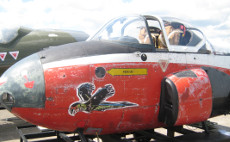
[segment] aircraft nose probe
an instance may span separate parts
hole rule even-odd
[[[41,64],[39,55],[38,54],[34,54],[30,56],[29,56],[18,62],[11,67],[1,76],[0,83],[0,100],[4,107],[5,106],[10,112],[13,107],[23,107],[36,108],[40,108],[44,107],[45,103],[45,85],[44,80],[43,69]]]

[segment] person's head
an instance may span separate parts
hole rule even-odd
[[[141,27],[140,31],[140,35],[145,36],[147,35],[147,32],[145,27]]]

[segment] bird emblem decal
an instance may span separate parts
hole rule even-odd
[[[78,86],[77,89],[77,96],[79,99],[79,101],[75,102],[74,102],[69,106],[69,110],[68,111],[71,116],[75,116],[76,113],[81,112],[89,113],[93,111],[104,111],[108,110],[117,109],[121,108],[138,106],[138,104],[129,102],[127,101],[106,101],[107,99],[111,97],[115,94],[115,90],[112,84],[106,84],[104,87],[100,88],[97,89],[93,95],[93,91],[95,90],[95,85],[91,83],[84,83]]]

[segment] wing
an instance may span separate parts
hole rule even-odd
[[[115,91],[113,86],[110,84],[105,85],[103,88],[98,89],[95,94],[94,94],[90,100],[91,105],[98,105],[105,101],[106,99],[114,95]]]
[[[78,87],[78,91],[77,94],[80,100],[85,102],[86,101],[90,100],[91,96],[92,93],[95,88],[95,86],[93,84],[89,83],[85,83],[79,86],[81,87]]]
[[[116,109],[128,107],[131,107],[138,106],[138,104],[129,102],[122,101],[124,102],[103,102],[96,106],[93,106],[93,110],[98,111],[103,111],[107,110]]]

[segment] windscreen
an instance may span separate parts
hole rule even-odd
[[[132,16],[134,17],[124,17],[113,20],[110,22],[99,31],[91,40],[103,40],[118,41],[135,43],[140,44],[148,44],[152,43],[150,41],[149,35],[144,19],[140,18],[142,17],[138,17]]]
[[[10,42],[16,38],[18,34],[19,27],[0,27],[0,44],[6,44]]]

